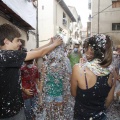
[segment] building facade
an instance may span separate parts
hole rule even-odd
[[[90,37],[91,35],[91,0],[88,0],[88,7],[89,13],[87,25],[87,37]]]
[[[92,24],[91,28],[92,34],[93,36],[93,34],[102,33],[110,35],[113,40],[114,44],[120,44],[120,0],[92,0],[92,15],[91,20]]]
[[[33,30],[37,28],[35,28],[36,20],[35,23],[33,22],[31,22],[33,17],[35,19],[36,19],[35,14],[36,14],[35,10],[36,11],[32,4],[32,1],[31,3],[28,1],[24,0],[18,1],[20,0],[8,0],[10,1],[4,0],[0,0],[0,24],[2,24],[7,23],[12,24],[19,28],[20,32],[21,30],[21,35],[22,35],[20,39],[21,41],[22,39],[22,43],[23,47],[27,48],[28,52],[31,48],[32,49],[36,47],[36,43],[35,32],[34,34],[30,32],[29,31],[29,30]],[[29,11],[34,11],[34,15],[33,15],[34,17],[31,16],[31,19],[29,22],[29,19],[30,17],[28,17],[29,15],[28,16],[28,11],[31,12]],[[30,7],[31,5],[31,9]],[[24,11],[24,15],[23,13]],[[11,4],[12,3],[14,4]]]
[[[79,40],[77,41],[81,41],[81,30],[82,26],[80,14],[79,16],[78,14],[75,7],[73,6],[68,6],[68,7],[75,18],[76,20],[76,22],[72,22],[71,25],[70,32],[71,32],[70,36],[74,39]]]
[[[39,30],[39,38],[40,44],[39,44],[40,46],[48,42],[49,42],[49,38],[50,38],[58,33],[59,33],[63,30],[67,31],[67,33],[66,37],[69,38],[70,34],[70,25],[72,22],[76,22],[76,19],[75,18],[63,0],[49,0],[46,2],[45,0],[42,0],[38,1],[38,3],[39,8],[38,11],[38,18],[39,24],[38,22]],[[66,41],[67,43],[67,38]]]

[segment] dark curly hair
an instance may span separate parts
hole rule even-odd
[[[88,38],[84,41],[83,48],[84,51],[83,52],[87,51],[88,47],[91,47],[93,49],[94,53],[94,58],[92,59],[96,59],[95,58],[100,60],[100,63],[99,64],[104,67],[106,67],[110,65],[112,61],[112,57],[113,49],[112,51],[113,46],[113,42],[112,41],[108,35],[100,34],[96,34],[98,35],[93,35],[92,37]]]

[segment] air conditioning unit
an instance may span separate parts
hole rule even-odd
[[[63,25],[67,26],[65,25],[67,25],[67,21],[66,18],[63,18]]]

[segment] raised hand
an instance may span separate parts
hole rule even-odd
[[[54,37],[53,40],[53,44],[55,44],[57,46],[61,45],[63,42],[62,38],[59,36],[58,37]]]

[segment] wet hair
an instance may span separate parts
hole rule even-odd
[[[83,48],[84,52],[88,50],[88,47],[91,47],[92,48],[94,52],[94,56],[93,59],[99,59],[100,63],[99,64],[104,67],[108,67],[111,63],[112,61],[113,43],[109,36],[107,35],[102,34],[98,34],[93,36],[89,38],[88,38],[84,41]]]
[[[5,38],[6,38],[10,41],[12,42],[14,38],[19,37],[17,38],[21,37],[21,33],[20,32],[15,26],[8,24],[4,24],[0,25],[0,45],[2,45],[3,47],[4,43]]]

